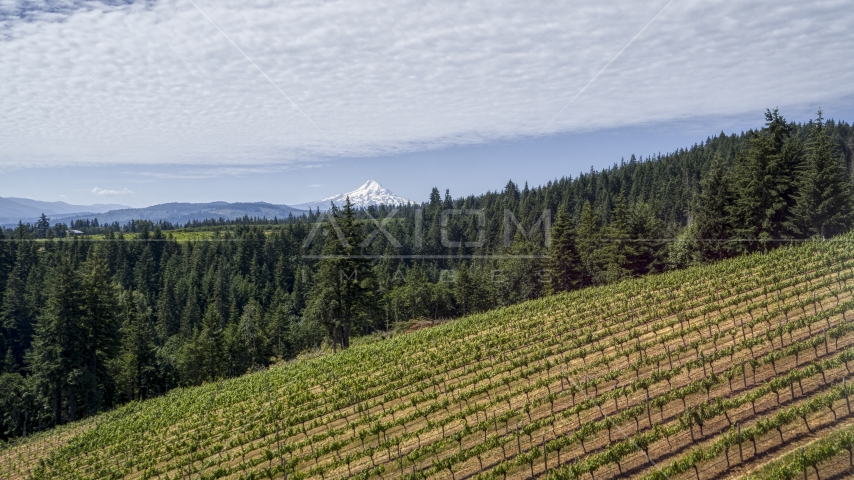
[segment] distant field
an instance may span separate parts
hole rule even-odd
[[[163,234],[168,236],[170,233],[175,240],[181,242],[195,240],[202,240],[213,239],[216,234],[214,231],[179,230],[178,230],[168,231]],[[85,235],[78,238],[89,241],[105,240],[105,236],[101,234],[97,235]],[[138,238],[140,234],[138,233],[123,233],[125,240],[132,240]],[[70,237],[65,239],[70,241]]]
[[[0,451],[1,478],[360,478],[644,478],[649,479],[788,478],[843,478],[854,474],[849,457],[854,421],[850,367],[854,360],[854,248],[850,235],[839,241],[809,243],[686,270],[548,297],[379,341],[366,342],[338,354],[296,361],[261,373],[178,391],[32,437]]]

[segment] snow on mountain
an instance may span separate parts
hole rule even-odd
[[[304,210],[309,208],[314,209],[329,210],[331,202],[339,207],[343,206],[348,196],[352,204],[357,208],[366,208],[371,205],[376,206],[383,204],[389,206],[405,205],[408,203],[416,203],[396,195],[377,182],[369,179],[367,182],[357,189],[351,192],[331,196],[318,201],[304,203],[297,205],[292,205],[293,208]]]

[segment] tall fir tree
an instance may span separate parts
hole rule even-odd
[[[180,310],[177,297],[175,291],[175,282],[170,275],[166,275],[164,283],[157,301],[156,310],[157,323],[156,330],[161,343],[171,336],[174,335],[180,331]]]
[[[200,309],[195,287],[191,286],[186,297],[186,301],[181,314],[179,332],[182,336],[189,339],[193,334],[194,329],[199,325],[202,317],[201,309]]]
[[[575,228],[563,205],[559,210],[555,224],[552,229],[552,238],[549,251],[550,255],[549,268],[549,284],[551,292],[559,292],[572,290],[578,288],[581,284],[581,262],[576,243]]]
[[[581,210],[581,214],[577,229],[577,237],[576,241],[582,267],[582,286],[587,286],[593,284],[603,263],[600,257],[601,237],[601,232],[597,223],[596,215],[590,202],[586,200]]]
[[[24,355],[32,340],[33,319],[32,310],[26,299],[26,277],[22,278],[26,273],[22,264],[16,264],[7,280],[0,307],[0,327],[5,346],[11,350],[18,365],[23,365]]]
[[[15,372],[0,373],[0,439],[6,439],[18,436],[27,437],[28,431],[36,401],[33,395],[29,379]]]
[[[663,221],[656,217],[652,207],[648,202],[637,201],[628,208],[626,224],[628,239],[632,248],[627,252],[625,268],[635,275],[643,275],[661,271],[664,266],[664,257],[666,250],[666,243],[661,239],[665,238]]]
[[[766,112],[766,128],[753,134],[748,143],[748,148],[736,157],[735,177],[736,197],[732,209],[735,237],[745,242],[740,244],[743,250],[767,249],[772,247],[775,241],[795,238],[798,233],[792,210],[795,204],[795,175],[802,157],[802,147],[798,139],[791,136],[791,127],[776,109]]]
[[[494,286],[500,305],[508,305],[536,298],[542,295],[543,289],[543,261],[544,253],[543,248],[526,238],[518,230],[510,246],[506,251],[507,257],[501,263],[500,276]]]
[[[694,211],[694,231],[700,255],[704,260],[711,261],[719,260],[732,255],[734,248],[730,241],[734,234],[734,229],[732,208],[735,200],[735,194],[732,188],[733,180],[721,156],[716,156],[706,176],[700,183],[700,192],[696,197]]]
[[[19,369],[16,359],[15,359],[11,348],[7,348],[6,352],[2,366],[2,373],[16,373]]]
[[[215,305],[209,305],[201,322],[201,330],[197,336],[195,341],[200,357],[203,379],[210,381],[218,379],[222,376],[225,363],[224,346],[224,333],[223,329],[224,321]]]
[[[300,321],[300,316],[294,305],[293,295],[288,293],[279,287],[274,295],[272,304],[265,320],[264,334],[268,341],[268,348],[273,357],[277,359],[285,359],[300,352],[294,352],[291,332],[293,325]]]
[[[308,316],[325,327],[334,347],[345,349],[349,347],[351,333],[355,324],[361,320],[370,307],[372,294],[371,269],[361,254],[359,246],[363,239],[356,222],[354,209],[348,197],[344,206],[340,211],[332,204],[330,224],[326,226],[326,240],[317,272],[313,279],[314,283],[306,310]]]
[[[631,271],[627,268],[630,257],[635,256],[635,244],[630,241],[628,229],[629,211],[625,197],[621,191],[614,200],[610,223],[603,230],[604,243],[600,246],[603,265],[597,272],[601,279],[598,283],[611,283],[631,275]]]
[[[797,202],[794,210],[797,220],[805,235],[819,235],[825,239],[833,234],[850,227],[852,219],[852,186],[849,178],[846,174],[842,158],[835,152],[827,132],[821,109],[819,111],[813,129],[805,164],[799,172]]]
[[[100,251],[96,251],[82,267],[82,286],[85,312],[83,323],[88,371],[92,378],[86,397],[86,414],[92,414],[106,406],[104,398],[109,380],[108,362],[117,354],[118,346],[116,341],[119,331],[119,287],[114,283],[109,275],[107,261]]]
[[[43,212],[39,218],[36,222],[34,226],[34,231],[36,238],[47,238],[51,235],[50,227],[50,220]]]
[[[32,348],[28,353],[28,363],[40,395],[50,407],[51,414],[48,420],[55,424],[77,420],[77,401],[76,380],[82,368],[86,367],[88,363],[84,322],[86,315],[85,299],[79,275],[72,267],[69,261],[64,260],[54,268],[50,280],[49,289],[45,311],[37,320]]]
[[[2,227],[0,227],[0,292],[5,291],[6,279],[8,274],[12,269],[13,259],[11,251],[12,242],[6,241],[7,238]]]
[[[150,318],[151,312],[145,296],[139,292],[126,292],[122,299],[123,320],[121,330],[121,352],[113,366],[117,370],[116,379],[121,397],[128,400],[139,400],[149,397],[155,392],[156,384],[155,351],[155,332]]]

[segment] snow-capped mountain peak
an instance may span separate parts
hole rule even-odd
[[[366,208],[371,205],[376,206],[383,204],[389,206],[405,205],[408,203],[416,203],[396,195],[374,180],[369,180],[356,190],[350,192],[331,196],[318,201],[310,202],[292,206],[293,208],[304,209],[310,208],[314,209],[329,210],[331,202],[340,207],[345,204],[347,197],[349,197],[352,205],[357,208]]]

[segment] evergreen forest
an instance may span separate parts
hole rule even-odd
[[[173,389],[243,375],[321,348],[347,349],[353,337],[386,333],[415,319],[447,320],[553,294],[708,263],[807,240],[827,240],[850,230],[854,216],[854,128],[847,123],[818,118],[806,123],[790,123],[776,110],[768,110],[763,128],[737,134],[715,136],[677,152],[625,159],[607,169],[559,179],[534,188],[509,181],[502,190],[455,199],[449,191],[433,187],[428,203],[357,210],[350,206],[284,219],[213,220],[184,225],[146,222],[102,225],[95,220],[52,225],[47,217],[0,232],[0,439],[25,436],[136,400],[160,396]],[[206,238],[178,239],[178,232],[208,232]]]

